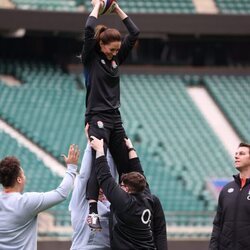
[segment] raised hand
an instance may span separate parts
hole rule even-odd
[[[76,165],[78,164],[79,154],[80,156],[80,151],[78,147],[78,145],[72,144],[71,144],[68,151],[68,156],[64,156],[66,155],[62,154],[62,158],[63,157],[66,164],[72,164]]]

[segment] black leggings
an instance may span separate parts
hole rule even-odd
[[[90,137],[92,135],[100,139],[104,138],[104,149],[106,154],[108,147],[116,165],[119,176],[123,173],[126,173],[129,165],[128,151],[124,139],[127,137],[124,128],[123,129],[120,113],[118,110],[116,110],[109,113],[100,113],[90,116],[88,116],[86,120],[90,125],[88,133]],[[86,194],[87,199],[92,199],[97,201],[99,192],[99,186],[96,175],[95,168],[95,163],[96,155],[95,150],[92,150],[92,167],[90,177],[88,181],[87,187]]]

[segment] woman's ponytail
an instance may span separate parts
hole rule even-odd
[[[101,33],[105,31],[106,29],[107,31],[107,27],[104,25],[97,25],[95,28],[95,36],[94,37],[99,44],[100,38]]]

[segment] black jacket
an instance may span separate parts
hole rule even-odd
[[[106,56],[100,51],[100,48],[94,36],[94,30],[97,24],[97,20],[94,16],[89,16],[85,26],[85,33],[84,44],[81,57],[84,65],[85,82],[87,91],[86,100],[86,115],[102,112],[111,111],[120,107],[120,80],[119,67],[125,60],[135,44],[139,34],[139,30],[129,17],[125,18],[123,22],[129,33],[122,41],[120,49],[116,56],[114,56],[112,60],[108,60]]]
[[[161,203],[158,197],[152,194],[151,195],[151,200],[150,198],[151,204],[150,202],[153,212],[151,224],[151,228],[153,232],[154,243],[156,247],[157,250],[166,250],[168,249],[167,240],[167,227],[163,208]],[[129,160],[128,168],[126,170],[127,173],[133,171],[138,172],[144,175],[144,172],[141,165],[139,158],[138,157]],[[111,222],[112,226],[113,222]]]
[[[167,229],[165,217],[163,209],[160,201],[158,197],[154,195],[152,195],[153,201],[153,206],[152,204],[153,210],[153,219],[151,225],[151,227],[153,231],[154,242],[157,250],[166,250],[168,249],[167,240]]]
[[[147,250],[152,250],[156,249],[154,244],[153,235],[151,228],[152,215],[153,213],[152,207],[153,201],[149,189],[148,189],[142,193],[130,194],[125,192],[115,181],[111,175],[105,156],[103,156],[96,159],[96,171],[99,184],[107,198],[111,204],[116,221],[113,231],[111,242],[111,248],[115,250],[138,250],[142,249]],[[140,161],[136,157],[134,160]]]
[[[241,189],[241,181],[239,175],[235,175],[233,181],[227,184],[222,190],[219,196],[218,206],[216,215],[213,224],[214,224],[211,238],[209,248],[211,250],[250,250],[250,179],[247,179],[245,186]]]

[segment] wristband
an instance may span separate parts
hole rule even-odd
[[[132,147],[133,148],[129,148],[128,151],[128,152],[135,151],[136,153],[136,150]]]

